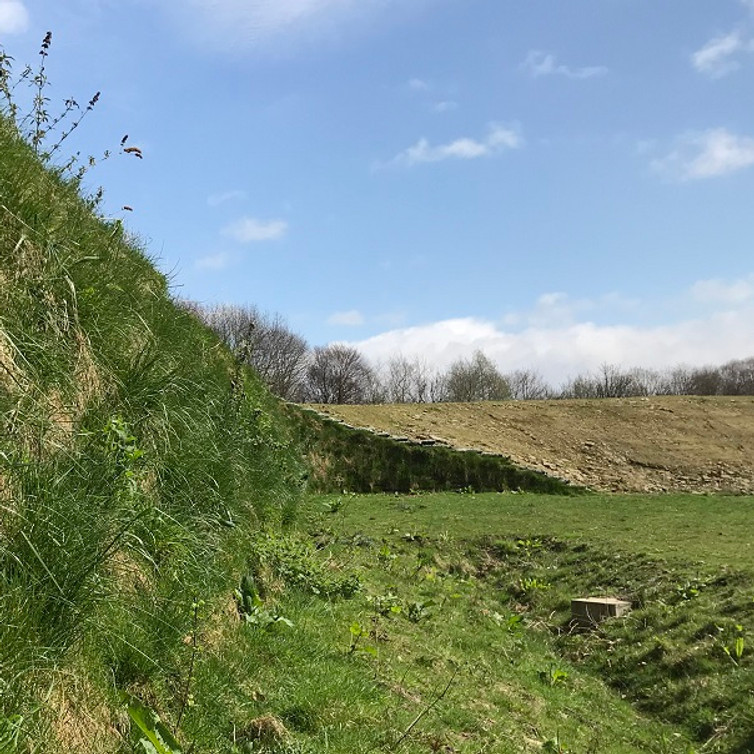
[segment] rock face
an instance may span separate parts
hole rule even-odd
[[[669,491],[754,494],[754,397],[671,397],[545,401],[513,401],[458,404],[315,406],[318,411],[353,425],[416,441],[431,439],[440,444],[509,456],[513,462],[599,491],[652,493]]]

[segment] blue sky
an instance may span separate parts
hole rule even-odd
[[[280,313],[314,345],[337,340],[358,344],[373,360],[395,354],[418,355],[439,366],[481,347],[505,370],[533,366],[554,382],[606,362],[657,367],[715,362],[754,354],[754,0],[363,0],[0,0],[0,42],[19,64],[35,60],[40,39],[49,28],[55,36],[48,67],[53,104],[71,95],[82,102],[101,89],[102,100],[70,145],[89,154],[116,147],[124,132],[144,151],[143,161],[117,156],[90,172],[91,184],[106,187],[105,211],[112,217],[133,206],[125,219],[183,296],[205,302],[251,303]]]

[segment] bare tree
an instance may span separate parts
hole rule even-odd
[[[525,369],[527,370],[517,370],[507,375],[506,378],[510,388],[511,397],[517,400],[539,400],[548,398],[552,396],[552,390],[539,373],[533,370]]]
[[[480,351],[476,351],[469,360],[459,359],[451,365],[445,377],[445,399],[452,402],[466,402],[492,400],[504,400],[510,398],[510,388],[504,376],[498,371],[493,362]]]
[[[720,368],[722,394],[729,395],[754,395],[754,357],[748,359],[729,362]]]
[[[431,378],[428,387],[428,402],[442,402],[448,400],[447,379],[447,375],[440,373],[435,373]]]
[[[368,402],[374,382],[374,373],[360,352],[354,348],[343,345],[335,344],[325,347],[315,347],[307,372],[306,396],[309,401],[317,403],[348,404]]]
[[[688,393],[692,395],[717,395],[723,393],[723,383],[719,369],[712,367],[695,368],[691,374],[688,387]]]
[[[600,373],[597,378],[597,397],[608,398],[628,397],[641,394],[634,378],[629,372],[622,371],[620,367],[613,364],[603,363],[600,368]]]
[[[559,398],[568,399],[572,398],[579,399],[593,398],[597,397],[597,388],[595,378],[590,375],[579,375],[574,378],[568,380],[560,389]]]
[[[663,375],[663,384],[658,394],[667,395],[686,395],[690,393],[692,375],[690,370],[684,366],[678,366],[666,371]]]
[[[426,363],[418,359],[410,360],[404,356],[400,355],[388,361],[385,379],[385,397],[387,401],[394,403],[423,403],[430,400],[430,388],[432,376]]]
[[[305,381],[309,348],[307,343],[302,337],[290,330],[282,316],[262,313],[254,306],[219,305],[209,308],[199,308],[199,315],[229,346],[240,360],[255,369],[273,393],[287,400],[301,400]]]

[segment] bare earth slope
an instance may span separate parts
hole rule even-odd
[[[421,441],[434,441],[455,447],[502,454],[521,464],[596,490],[658,492],[667,490],[754,493],[754,397],[666,397],[519,402],[514,401],[461,404],[343,405],[318,405],[311,408],[348,424]]]

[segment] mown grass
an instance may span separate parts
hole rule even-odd
[[[748,753],[754,742],[754,707],[750,693],[754,683],[754,556],[750,547],[753,498],[684,496],[587,496],[566,499],[528,494],[364,496],[314,499],[311,510],[336,508],[324,539],[330,542],[362,542],[374,550],[397,554],[399,564],[413,548],[414,578],[430,578],[423,590],[438,602],[436,583],[451,584],[458,574],[466,574],[477,601],[482,594],[490,601],[483,607],[505,627],[512,615],[531,641],[538,641],[553,668],[565,667],[569,679],[583,675],[606,684],[641,713],[676,726],[703,751]],[[634,610],[626,620],[610,621],[590,633],[574,632],[569,623],[571,598],[588,595],[621,596],[633,602]],[[455,615],[441,618],[419,645],[437,650],[474,637],[482,663],[500,651],[489,624],[483,631]],[[603,726],[606,719],[589,690],[581,700],[592,713],[591,722]],[[371,583],[391,583],[369,560],[362,566]],[[569,727],[570,746],[574,751],[589,750],[590,744]],[[568,725],[582,719],[573,700]],[[605,740],[594,751],[612,751]],[[492,703],[493,717],[506,713]],[[517,680],[519,671],[511,666],[508,673]],[[678,742],[667,750],[686,751]],[[453,604],[440,596],[440,605]]]
[[[688,564],[735,567],[754,571],[754,497],[680,494],[640,495],[588,494],[572,498],[526,493],[489,494],[467,493],[402,496],[364,495],[348,498],[343,513],[345,523],[354,526],[366,526],[372,532],[391,527],[407,531],[418,529],[436,536],[446,533],[456,539],[467,539],[483,535],[555,537],[559,539],[616,548],[620,551],[645,554]]]

